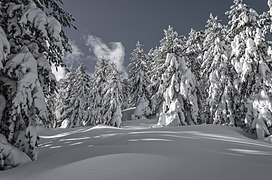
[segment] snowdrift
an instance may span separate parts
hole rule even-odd
[[[151,120],[147,121],[139,120],[135,121],[124,121],[125,126],[120,129],[107,126],[99,126],[92,128],[88,127],[71,129],[58,129],[50,130],[43,128],[38,129],[41,138],[39,159],[38,160],[7,171],[0,172],[0,180],[73,180],[77,179],[84,180],[104,180],[108,179],[115,180],[163,180],[167,179],[176,180],[205,179],[214,180],[245,179],[249,180],[260,179],[267,179],[271,176],[272,156],[272,145],[245,136],[241,129],[224,126],[209,125],[176,127],[152,128],[155,122]]]

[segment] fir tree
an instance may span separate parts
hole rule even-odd
[[[103,115],[104,124],[111,125],[117,127],[121,127],[122,123],[122,110],[121,112],[123,98],[122,94],[123,92],[121,82],[121,75],[118,71],[116,66],[113,62],[111,65],[110,63],[111,71],[112,72],[109,76],[107,84],[106,82],[105,90],[103,98],[103,107],[102,107],[104,112]]]
[[[237,88],[239,92],[238,101],[238,108],[239,113],[237,118],[242,119],[242,123],[244,123],[249,127],[253,129],[257,129],[258,138],[264,138],[264,136],[268,134],[267,127],[272,125],[270,116],[271,110],[271,93],[270,95],[271,87],[271,69],[269,65],[268,45],[264,38],[265,33],[264,30],[259,27],[259,17],[255,10],[251,9],[240,1],[234,1],[235,5],[231,7],[230,19],[231,17],[230,26],[230,30],[234,36],[231,44],[232,48],[232,63],[238,75]]]
[[[104,59],[98,59],[97,62],[95,69],[94,76],[93,86],[91,103],[92,107],[91,106],[92,111],[92,115],[96,124],[100,124],[104,123],[103,115],[105,112],[105,108],[102,106],[104,106],[103,101],[106,89],[107,84],[109,80],[109,77],[112,72],[112,69],[109,61]]]
[[[166,58],[165,62],[165,66],[167,67],[166,71],[163,73],[159,89],[163,95],[164,99],[163,100],[163,106],[159,118],[158,125],[168,126],[166,125],[186,125],[197,124],[198,118],[198,107],[196,93],[196,81],[195,77],[191,71],[191,70],[187,68],[184,58],[178,56],[173,53],[169,53]]]
[[[197,79],[198,82],[200,78],[200,67],[202,62],[203,50],[203,31],[197,31],[193,29],[191,29],[191,30],[188,37],[185,42],[184,47],[184,55],[186,55],[186,63],[187,65],[195,75]]]
[[[167,67],[165,61],[168,53],[181,54],[181,50],[182,38],[184,41],[184,37],[180,37],[177,32],[173,30],[173,29],[170,25],[167,30],[164,30],[164,38],[160,41],[160,45],[158,49],[154,52],[153,56],[153,61],[150,65],[154,68],[153,69],[150,76],[151,78],[151,84],[149,88],[151,92],[153,95],[151,98],[151,109],[153,114],[157,114],[160,110],[162,104],[163,96],[163,95],[159,89],[161,82],[162,75],[165,71]]]
[[[247,27],[249,27],[257,25],[257,20],[258,16],[257,12],[253,9],[248,7],[247,5],[243,3],[243,0],[234,0],[233,3],[234,3],[230,8],[230,10],[226,12],[226,14],[230,20],[228,23],[229,28],[228,31],[228,39],[229,37],[232,41],[234,37],[241,32],[246,30]]]
[[[147,88],[150,83],[149,76],[148,77],[147,61],[145,53],[144,55],[143,46],[138,42],[137,41],[136,48],[132,53],[131,62],[129,65],[130,70],[131,74],[129,77],[130,91],[130,96],[131,100],[130,104],[132,104],[132,106],[136,106],[136,109],[134,113],[135,117],[140,118],[147,117],[150,113],[150,102],[149,98],[148,89]]]
[[[61,81],[61,89],[62,101],[61,105],[62,107],[60,112],[61,116],[61,121],[63,126],[71,128],[86,125],[87,123],[90,124],[90,118],[91,118],[89,99],[90,101],[90,88],[89,84],[90,80],[89,76],[85,71],[85,67],[81,64],[76,70],[75,72],[72,71],[68,73],[65,79]]]
[[[205,111],[211,119],[206,121],[209,123],[229,124],[234,125],[234,109],[235,96],[233,84],[233,77],[235,77],[235,73],[229,60],[229,49],[227,44],[225,40],[225,29],[220,23],[217,17],[211,15],[207,22],[205,33],[204,48],[205,46],[204,52],[202,68],[202,82],[207,82],[202,84],[207,91],[203,93],[206,100],[205,106],[206,104]]]
[[[49,95],[45,98],[47,109],[48,116],[47,114],[49,124],[45,124],[41,122],[43,126],[51,128],[55,128],[57,125],[58,118],[57,115],[57,110],[56,112],[58,100],[57,97],[57,92],[53,92],[53,93]]]
[[[204,92],[202,91],[206,90],[202,88],[203,84],[201,83],[203,83],[200,78],[201,70],[201,64],[203,60],[203,47],[204,35],[204,31],[197,31],[193,29],[192,28],[189,34],[189,35],[184,41],[185,44],[182,47],[182,55],[185,59],[186,64],[188,68],[190,68],[192,72],[195,76],[197,81],[196,87],[196,91],[198,98],[198,100],[199,112],[204,122],[205,117],[204,108],[204,102],[205,100],[203,96]]]
[[[0,23],[2,27],[0,30],[1,38],[0,69],[1,67],[0,80],[3,85],[3,94],[7,102],[1,122],[1,133],[7,138],[8,142],[27,154],[33,160],[37,159],[37,154],[38,137],[36,131],[36,123],[39,120],[48,125],[48,117],[45,99],[45,95],[54,91],[56,87],[56,80],[51,70],[50,63],[54,63],[58,67],[62,62],[62,55],[64,51],[69,51],[70,47],[68,43],[68,40],[63,31],[63,27],[72,26],[73,19],[70,14],[66,12],[53,0],[46,1],[20,0],[2,0],[0,7],[1,14]]]

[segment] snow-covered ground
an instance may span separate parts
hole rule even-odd
[[[108,180],[178,180],[195,180],[199,179],[218,180],[243,179],[249,180],[268,179],[271,177],[272,158],[272,145],[252,139],[252,137],[247,137],[240,129],[232,127],[209,125],[178,127],[152,128],[155,122],[154,120],[137,120],[133,121],[125,121],[122,129],[104,126],[98,126],[94,128],[89,127],[70,129],[56,129],[50,130],[43,128],[39,128],[39,133],[41,137],[39,159],[34,162],[28,163],[13,169],[0,172],[0,180],[6,180]]]

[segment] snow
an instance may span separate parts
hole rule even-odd
[[[268,0],[267,3],[269,7],[272,7],[272,0]]]
[[[270,11],[270,15],[272,15],[272,0],[268,0],[267,3],[270,9],[269,13]]]
[[[17,165],[23,164],[29,162],[31,162],[31,159],[24,153],[18,149],[7,142],[7,140],[4,135],[0,134],[0,170],[4,165],[8,167],[3,167],[6,168],[10,168],[14,166],[19,166]]]
[[[246,51],[248,54],[252,54],[251,53],[256,51],[256,46],[254,41],[250,38],[248,38],[246,42]]]
[[[103,180],[107,179],[116,180],[140,180],[144,179],[153,180],[162,180],[169,179],[174,180],[187,179],[185,180],[196,179],[222,180],[237,179],[267,179],[270,175],[272,162],[271,158],[272,152],[272,145],[245,136],[242,130],[234,127],[211,125],[172,127],[154,128],[155,120],[143,120],[124,121],[124,128],[116,128],[104,125],[93,128],[89,127],[69,129],[46,129],[39,126],[38,131],[41,138],[39,150],[40,152],[38,160],[30,163],[25,164],[7,171],[0,171],[1,180],[13,180],[17,179],[26,180],[46,180],[50,179],[59,180],[89,179],[96,180]]]
[[[6,101],[5,97],[1,94],[0,95],[0,119],[2,119],[4,109],[6,106]]]
[[[146,97],[145,98],[145,94],[144,93],[138,104],[135,110],[134,114],[134,118],[137,118],[135,117],[142,119],[140,118],[144,118],[146,115],[150,114],[150,112],[149,103]]]
[[[6,60],[7,56],[10,52],[10,45],[8,41],[5,33],[1,26],[0,27],[0,69],[4,68],[3,67],[3,65],[2,61],[5,60]]]
[[[46,30],[47,20],[47,16],[45,12],[44,12],[39,8],[37,8],[36,4],[33,2],[31,0],[26,8],[26,9],[21,18],[19,23],[25,25],[29,22],[33,22],[35,27],[41,31],[43,36],[46,37],[48,36],[48,34]]]

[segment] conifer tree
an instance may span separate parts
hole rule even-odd
[[[108,77],[108,82],[106,83],[105,90],[103,98],[103,116],[104,124],[105,124],[117,127],[121,127],[122,123],[122,110],[121,112],[123,98],[122,93],[123,93],[121,81],[121,76],[120,72],[118,72],[116,65],[113,63],[110,64],[111,72]]]
[[[203,31],[197,31],[193,29],[191,29],[191,30],[188,37],[186,39],[184,46],[184,51],[185,51],[184,55],[186,55],[186,63],[187,65],[195,75],[197,79],[198,82],[200,78],[200,67],[202,62],[203,50],[203,41],[204,35]]]
[[[94,78],[92,92],[91,98],[92,96],[91,103],[92,115],[96,124],[103,124],[105,120],[103,118],[104,112],[105,114],[105,108],[102,106],[104,106],[103,101],[106,89],[107,84],[109,80],[109,76],[111,75],[112,71],[112,69],[109,61],[105,59],[98,59],[95,67],[95,71],[93,77]]]
[[[199,31],[197,31],[193,29],[190,30],[189,36],[185,39],[184,43],[182,50],[183,56],[185,59],[186,64],[188,68],[190,68],[192,72],[195,76],[197,81],[196,88],[196,92],[198,97],[198,101],[199,111],[201,118],[204,122],[205,117],[204,108],[204,102],[205,100],[203,96],[204,92],[202,91],[206,90],[202,88],[203,82],[202,82],[200,77],[201,71],[201,64],[203,60],[203,50],[204,32],[203,30]]]
[[[144,55],[143,46],[139,43],[141,42],[137,42],[136,47],[132,53],[131,62],[129,65],[130,70],[131,74],[129,77],[130,91],[130,96],[131,100],[130,104],[137,107],[134,113],[135,117],[140,118],[147,117],[150,113],[150,102],[149,98],[148,89],[147,88],[150,83],[147,66],[148,66],[147,61],[145,53]]]
[[[182,40],[184,40],[184,37],[179,36],[177,32],[175,31],[174,31],[173,27],[169,26],[167,30],[164,30],[164,37],[160,42],[160,46],[154,52],[152,65],[153,69],[150,76],[151,78],[151,84],[149,88],[153,96],[151,98],[151,109],[153,114],[157,114],[160,110],[162,105],[163,95],[159,89],[161,82],[162,75],[165,71],[167,67],[165,61],[168,53],[181,54],[181,48]]]
[[[206,90],[203,95],[206,99],[205,108],[210,119],[207,123],[222,124],[229,124],[234,125],[234,109],[235,95],[235,91],[233,85],[233,77],[235,77],[235,72],[229,60],[229,50],[227,42],[225,40],[225,29],[220,23],[217,17],[215,17],[211,14],[207,22],[205,33],[204,48],[205,46],[204,52],[202,68],[202,82],[207,82],[206,84],[202,83]]]
[[[36,131],[36,126],[37,120],[49,125],[48,115],[45,101],[45,97],[48,93],[52,93],[56,87],[56,81],[51,69],[50,64],[54,63],[57,67],[62,64],[62,55],[64,51],[70,51],[70,46],[68,40],[62,28],[72,26],[73,19],[71,15],[63,10],[55,0],[51,0],[47,1],[43,0],[39,1],[29,0],[2,0],[0,7],[1,40],[0,66],[1,70],[0,75],[0,80],[3,85],[2,93],[6,100],[5,109],[1,121],[1,132],[7,139],[8,143],[16,147],[25,153],[33,160],[37,159],[37,153],[38,137]]]
[[[53,93],[46,96],[45,99],[46,104],[47,108],[47,114],[48,112],[47,118],[48,116],[48,124],[45,124],[41,122],[41,126],[42,125],[49,128],[53,128],[57,127],[57,123],[58,119],[57,115],[57,111],[56,111],[58,103],[58,99],[57,96],[58,96],[57,92],[53,92]]]
[[[68,117],[69,112],[72,112],[73,108],[69,104],[72,92],[72,87],[74,83],[75,77],[75,70],[70,67],[66,69],[68,71],[65,75],[65,77],[61,79],[58,85],[59,85],[59,92],[58,90],[59,95],[59,99],[57,103],[57,109],[55,110],[59,111],[57,113],[58,118],[57,121],[57,127],[61,127],[68,128],[69,120],[69,116],[66,120],[67,115]]]
[[[190,125],[198,123],[198,108],[196,92],[196,80],[194,75],[189,68],[187,68],[184,58],[180,57],[173,53],[168,53],[165,62],[165,66],[167,67],[166,71],[163,73],[159,89],[163,95],[164,99],[163,98],[163,103],[158,122],[158,125],[168,126],[169,125]]]
[[[82,64],[74,71],[68,72],[66,78],[60,82],[61,84],[60,88],[61,86],[62,103],[60,104],[62,107],[60,113],[61,118],[60,118],[63,127],[68,127],[70,128],[87,125],[85,124],[90,121],[91,116],[90,110],[90,106],[89,102],[90,98],[90,89],[89,82],[90,84],[90,79],[89,75],[85,72],[85,68]]]
[[[231,33],[233,37],[231,45],[232,47],[232,52],[231,61],[238,75],[237,89],[239,93],[238,100],[238,111],[235,113],[239,115],[236,119],[243,119],[242,123],[244,123],[249,127],[257,130],[258,137],[262,139],[268,134],[267,127],[272,125],[270,116],[271,110],[271,97],[270,93],[271,87],[271,69],[269,65],[270,63],[268,53],[268,45],[264,38],[265,31],[259,27],[259,17],[255,10],[251,9],[240,0],[236,0],[228,13],[227,13],[231,19],[229,23]]]

